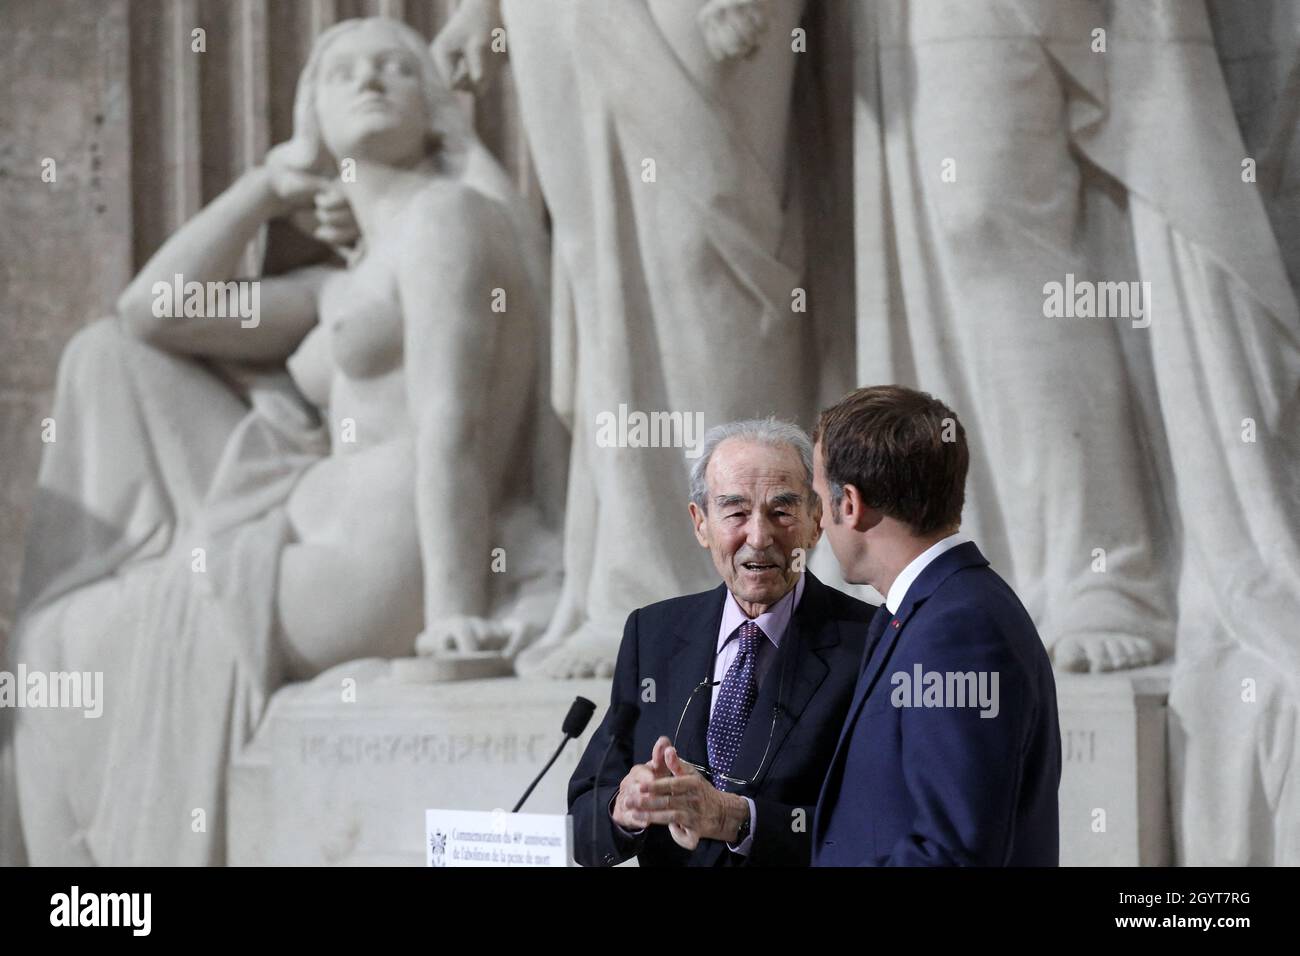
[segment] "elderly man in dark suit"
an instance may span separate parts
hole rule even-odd
[[[569,785],[569,807],[575,822],[576,857],[583,865],[612,865],[636,856],[641,865],[807,865],[810,861],[812,812],[850,701],[873,607],[825,586],[803,568],[808,552],[819,538],[819,504],[812,487],[812,449],[808,437],[795,426],[769,419],[722,425],[710,431],[692,470],[689,510],[699,543],[708,549],[723,583],[710,591],[669,600],[634,611],[627,621],[617,661],[609,711],[587,747]],[[621,703],[639,707],[639,718],[629,739],[613,739],[614,712]]]

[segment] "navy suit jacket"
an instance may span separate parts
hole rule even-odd
[[[574,819],[575,858],[583,865],[613,865],[636,855],[642,866],[808,865],[811,858],[811,829],[816,800],[851,698],[874,607],[828,587],[807,571],[803,594],[762,684],[733,767],[736,776],[758,775],[753,784],[733,791],[755,800],[757,822],[748,858],[732,853],[724,841],[704,840],[691,852],[674,843],[666,826],[651,826],[638,836],[625,836],[612,822],[608,809],[621,781],[634,764],[648,761],[658,736],[673,738],[687,700],[699,683],[710,680],[727,589],[722,584],[711,591],[661,602],[633,612],[626,623],[612,686],[610,709],[589,743],[568,785],[569,811]],[[706,737],[711,695],[707,687],[695,694],[675,743],[683,760],[707,763]],[[596,773],[609,740],[612,709],[619,703],[631,703],[641,710],[631,744],[613,747],[596,790]],[[593,813],[598,839],[592,847]]]
[[[1030,618],[1011,588],[993,571],[975,544],[966,542],[940,555],[914,580],[895,616],[882,607],[873,621],[853,701],[819,799],[814,826],[814,865],[915,865],[1058,866],[1058,794],[1061,754],[1055,686],[1049,659]],[[956,706],[957,681],[945,706],[913,706],[926,701],[908,685],[927,672],[947,674],[984,674],[989,691],[997,674],[996,716],[982,717],[979,706]]]

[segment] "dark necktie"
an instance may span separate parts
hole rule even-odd
[[[739,627],[739,652],[726,673],[708,725],[707,742],[709,766],[713,770],[712,783],[718,790],[726,790],[729,784],[721,775],[730,773],[742,741],[749,717],[758,696],[756,668],[760,643],[766,636],[754,622],[748,620]]]
[[[860,666],[860,674],[865,670],[877,643],[893,616],[882,602],[869,624],[863,656]]]

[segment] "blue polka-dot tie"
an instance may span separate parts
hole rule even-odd
[[[765,637],[763,632],[753,621],[747,621],[738,628],[739,651],[725,675],[710,720],[707,733],[708,762],[713,771],[712,782],[717,789],[726,790],[729,784],[721,775],[730,773],[737,754],[752,710],[758,695],[756,668],[760,643]]]

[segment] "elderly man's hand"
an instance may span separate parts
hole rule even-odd
[[[655,746],[655,758],[661,759],[668,774],[639,780],[634,791],[628,796],[628,805],[643,823],[668,825],[674,841],[685,848],[693,850],[701,838],[734,841],[742,824],[748,817],[748,803],[743,797],[719,791],[694,767],[681,761],[676,751],[664,737]]]
[[[637,831],[645,828],[652,822],[641,808],[640,796],[657,779],[671,776],[662,755],[670,744],[668,737],[660,737],[654,746],[651,759],[648,763],[634,765],[621,782],[612,813],[612,819],[620,827],[628,831]]]

